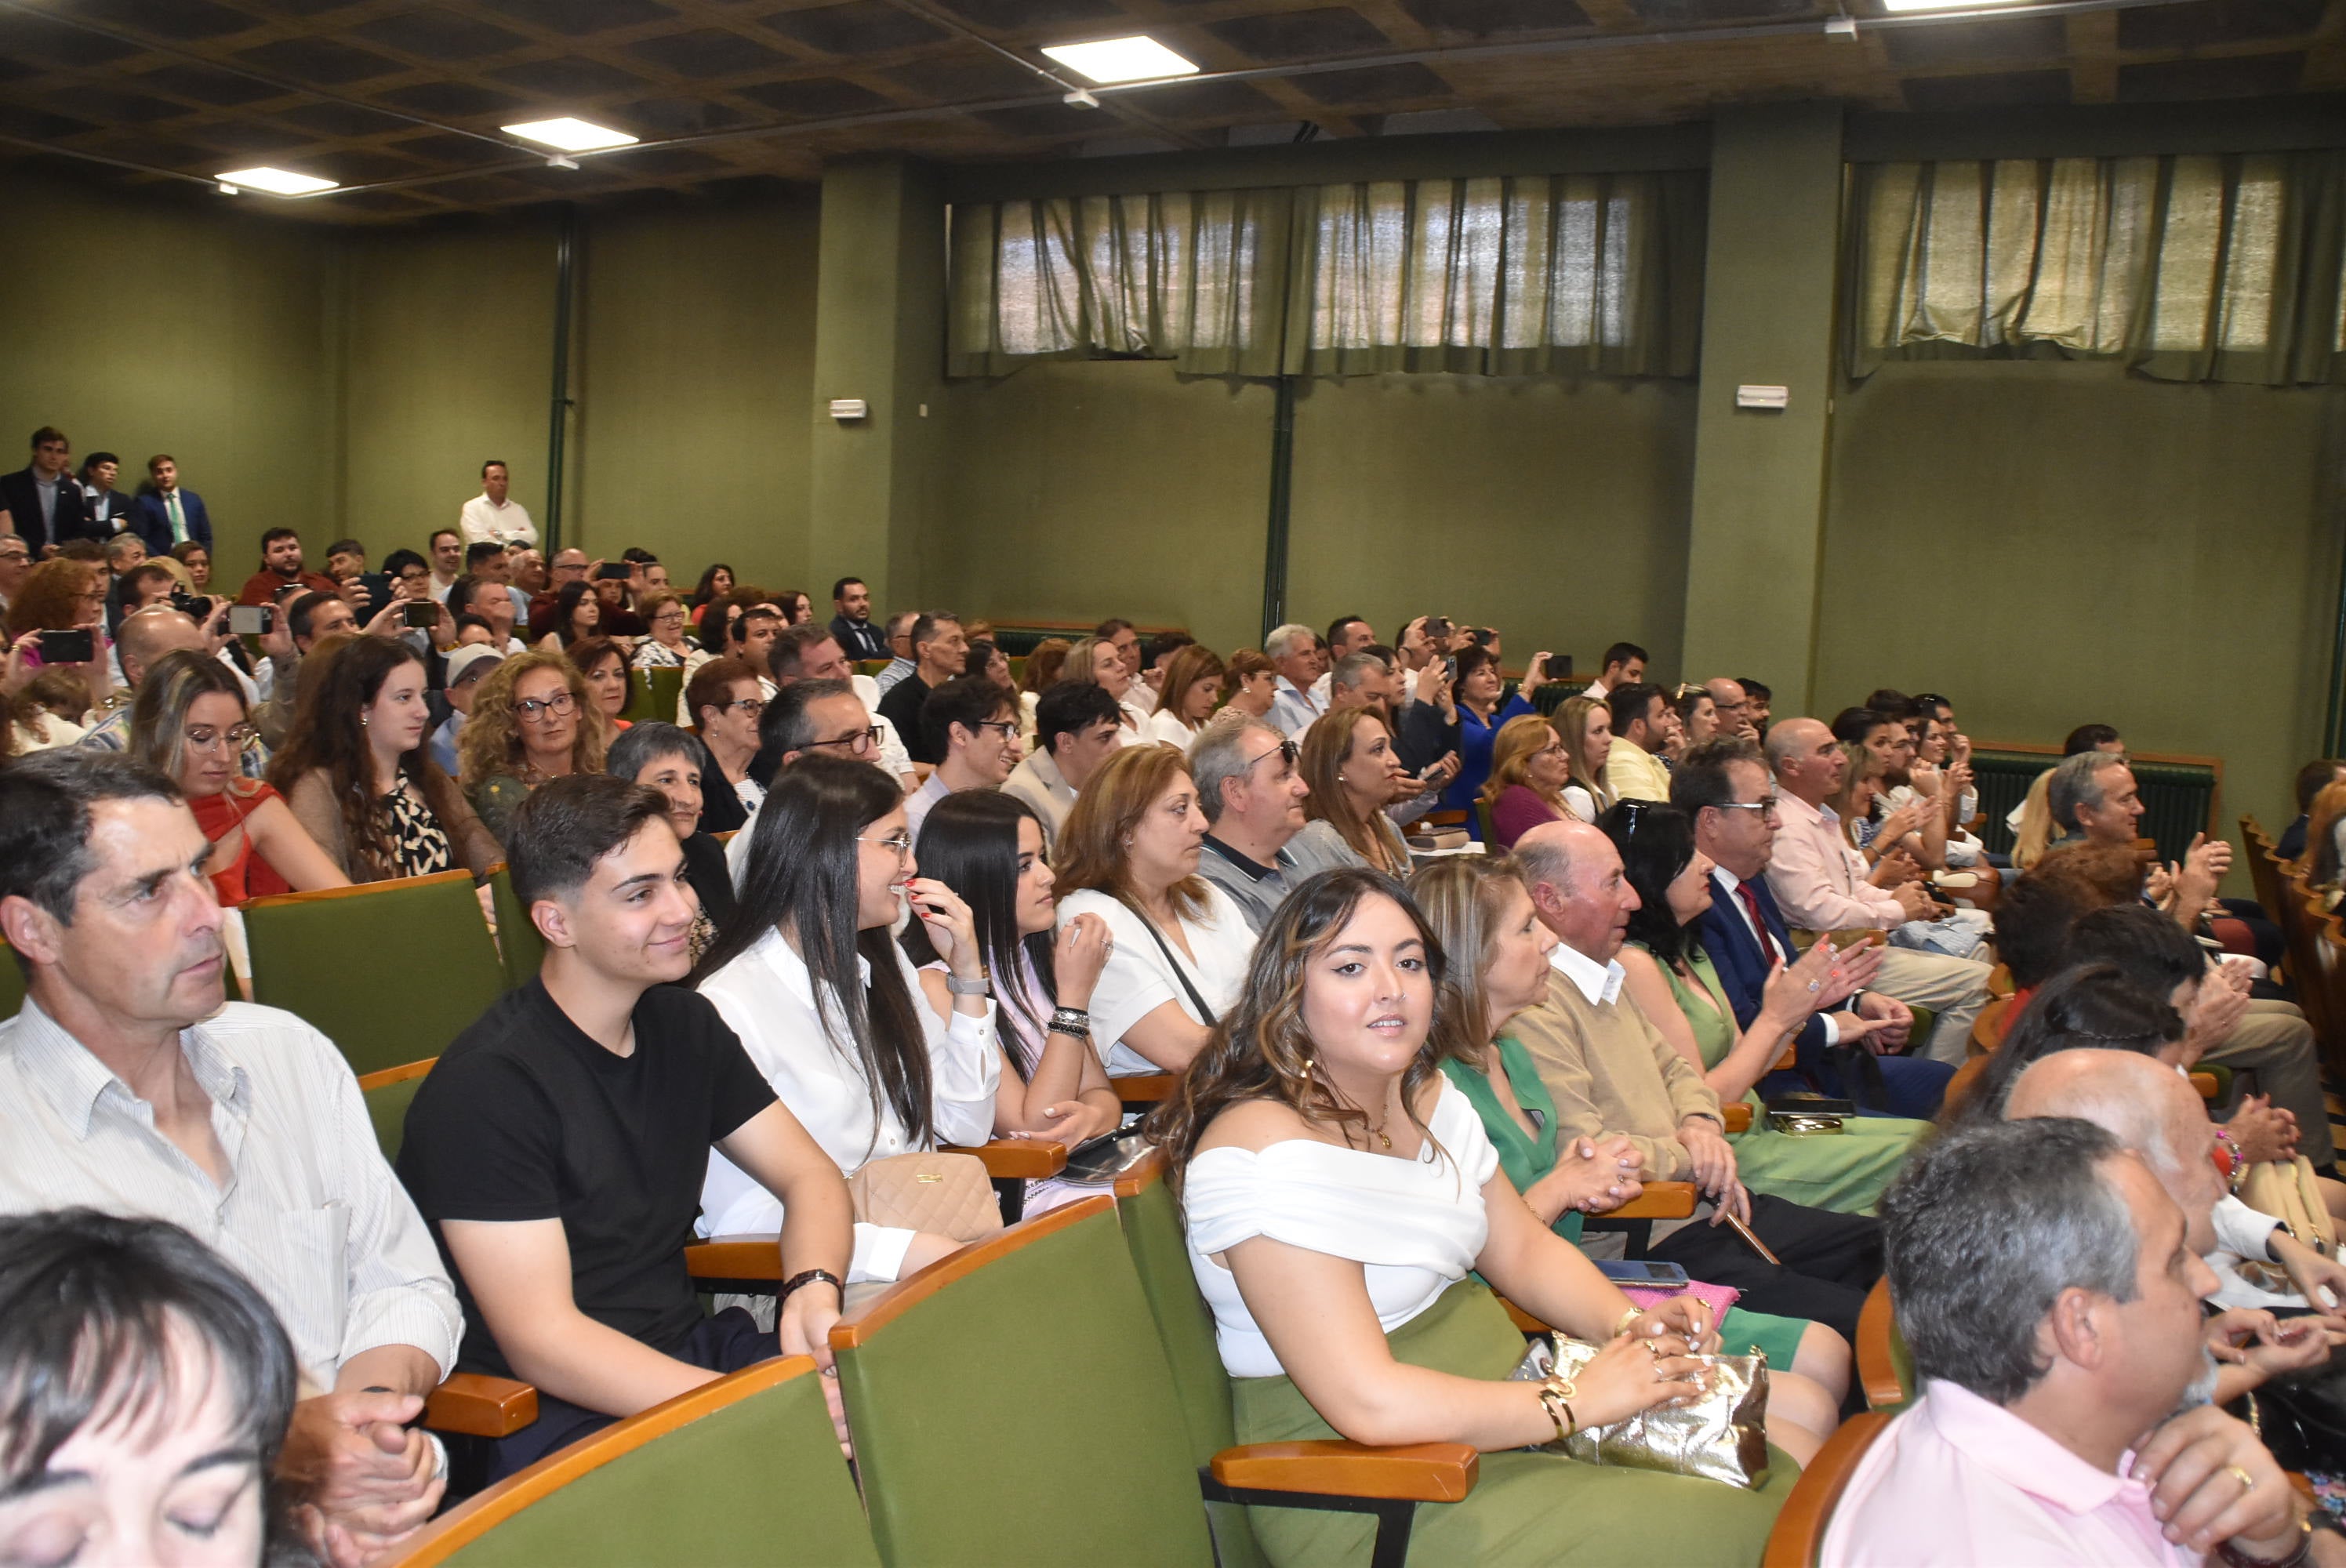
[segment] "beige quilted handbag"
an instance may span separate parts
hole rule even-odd
[[[984,1164],[970,1155],[928,1152],[890,1156],[867,1163],[847,1178],[856,1220],[880,1227],[923,1231],[968,1243],[1003,1229],[1001,1212]]]

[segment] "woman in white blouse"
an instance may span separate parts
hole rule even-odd
[[[1270,920],[1250,982],[1191,1072],[1184,1098],[1166,1103],[1150,1125],[1179,1180],[1193,1270],[1215,1317],[1240,1442],[1343,1438],[1375,1445],[1464,1441],[1483,1451],[1479,1484],[1463,1502],[1419,1507],[1409,1552],[1413,1563],[1752,1563],[1794,1479],[1787,1461],[1755,1492],[1705,1480],[1587,1464],[1527,1447],[1700,1393],[1718,1337],[1701,1303],[1683,1297],[1642,1311],[1526,1207],[1505,1176],[1475,1109],[1440,1071],[1435,1013],[1443,960],[1421,915],[1395,882],[1369,871],[1347,868],[1307,879]],[[1253,1530],[1274,1565],[1362,1560],[1372,1525],[1356,1515],[1252,1509]],[[1514,1380],[1525,1344],[1491,1288],[1601,1351],[1571,1380]]]
[[[1130,746],[1157,738],[1149,725],[1151,708],[1135,699],[1134,692],[1139,686],[1135,672],[1126,667],[1115,646],[1088,636],[1073,644],[1061,668],[1060,679],[1090,680],[1106,689],[1119,704],[1123,731],[1123,744]]]
[[[1220,657],[1202,645],[1192,644],[1176,652],[1164,673],[1164,693],[1150,718],[1147,733],[1185,753],[1218,708],[1227,667]]]
[[[918,876],[900,791],[867,762],[811,754],[779,773],[754,825],[739,907],[695,972],[694,984],[719,1010],[783,1102],[848,1175],[870,1161],[952,1144],[982,1144],[991,1136],[999,1074],[994,1016],[966,904],[941,883]],[[779,1230],[781,1211],[765,1189],[712,1149],[702,1200],[703,1235],[767,1234]],[[948,1237],[857,1223],[849,1284],[892,1280],[956,1249]],[[932,1011],[892,931],[907,901],[953,976],[950,1014]]]
[[[1183,1071],[1205,1044],[1212,1026],[1241,986],[1256,942],[1242,912],[1227,894],[1197,873],[1207,826],[1183,756],[1165,747],[1143,744],[1118,750],[1086,782],[1059,836],[1055,871],[1061,894],[1056,919],[1062,926],[1088,912],[1100,918],[1114,939],[1112,953],[1093,991],[1089,1023],[1092,1043],[1111,1076]]]

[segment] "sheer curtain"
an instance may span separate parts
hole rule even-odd
[[[1860,165],[1853,185],[1848,346],[1851,373],[1862,375],[1887,360],[2047,354],[2116,357],[2157,379],[2290,384],[2346,381],[2346,318],[2340,290],[2346,274],[2346,153],[2322,151],[2223,156],[2204,155]]]
[[[1703,176],[1677,172],[1362,182],[1307,188],[1025,200],[953,209],[951,373],[1001,374],[1033,358],[1135,355],[1169,359],[1191,373],[1350,375],[1391,371],[1692,376],[1697,363],[1704,219]]]

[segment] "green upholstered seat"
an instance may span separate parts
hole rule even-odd
[[[508,867],[501,862],[492,869],[489,883],[496,924],[496,941],[506,987],[518,989],[538,976],[546,943],[515,894]]]
[[[631,723],[647,719],[674,722],[684,682],[681,666],[646,669],[632,669],[629,673],[629,697],[619,716]]]
[[[392,1568],[446,1563],[469,1568],[634,1568],[659,1563],[709,1568],[754,1563],[781,1568],[876,1568],[880,1561],[826,1412],[820,1378],[811,1359],[797,1357],[770,1361],[708,1384],[563,1450],[451,1511],[387,1563]]]
[[[874,1540],[890,1568],[1014,1563],[1024,1568],[1095,1568],[1103,1563],[1211,1565],[1213,1555],[1179,1398],[1109,1200],[1088,1198],[1023,1223],[917,1273],[846,1319],[832,1333]]]
[[[436,1057],[362,1075],[358,1081],[378,1144],[385,1162],[395,1162],[402,1147],[405,1114]]]
[[[1219,1355],[1210,1314],[1198,1292],[1188,1255],[1178,1205],[1155,1161],[1118,1184],[1115,1199],[1126,1246],[1173,1372],[1193,1468],[1207,1467],[1214,1455],[1236,1442],[1229,1378]],[[1260,1568],[1264,1562],[1242,1505],[1217,1502],[1207,1505],[1219,1559],[1224,1568]]]
[[[504,977],[468,872],[458,872],[252,900],[242,910],[253,973],[253,1001],[292,1011],[333,1041],[355,1072],[363,1074],[437,1056],[505,991]]]
[[[1495,853],[1499,852],[1496,843],[1493,807],[1491,802],[1478,795],[1473,803],[1477,836],[1487,850]]]

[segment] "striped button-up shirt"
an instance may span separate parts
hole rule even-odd
[[[152,1108],[31,1000],[16,1017],[0,1024],[0,1212],[21,1213],[77,1206],[170,1221],[187,1229],[243,1273],[279,1313],[308,1380],[330,1389],[342,1361],[379,1345],[412,1345],[436,1359],[444,1376],[453,1368],[463,1323],[454,1292],[420,1215],[382,1156],[352,1072],[326,1037],[288,1012],[234,1002],[178,1036],[191,1073],[211,1101],[211,1124],[230,1173],[223,1186],[157,1129]]]

